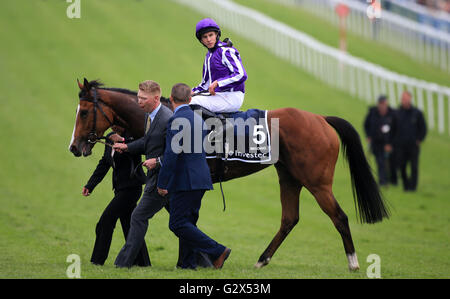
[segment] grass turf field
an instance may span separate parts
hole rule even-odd
[[[379,43],[369,38],[365,39],[351,32],[347,32],[347,49],[350,54],[382,66],[392,71],[415,78],[448,86],[450,81],[450,74],[429,64],[418,61],[396,50]],[[257,10],[290,26],[312,36],[319,41],[332,47],[339,48],[339,28],[330,21],[312,14],[298,6],[292,5],[283,5],[275,1],[261,0],[236,0],[235,2],[242,4]]]
[[[348,169],[341,156],[336,167],[334,194],[349,217],[351,229],[361,268],[358,273],[349,273],[340,235],[306,189],[300,198],[300,221],[281,246],[267,267],[256,270],[253,266],[279,228],[281,210],[276,172],[272,167],[251,176],[224,183],[228,210],[223,214],[219,186],[205,196],[198,226],[219,242],[234,250],[222,270],[181,271],[175,269],[179,243],[168,227],[168,214],[164,209],[151,220],[146,239],[153,264],[152,268],[114,269],[113,261],[124,242],[118,223],[108,259],[104,267],[90,265],[89,260],[95,237],[95,225],[112,196],[110,175],[88,198],[81,197],[81,189],[88,179],[103,151],[99,144],[94,149],[94,154],[87,158],[75,158],[68,150],[78,100],[76,78],[101,79],[109,86],[136,89],[138,82],[148,79],[159,81],[166,96],[174,83],[181,82],[193,85],[200,81],[204,49],[196,40],[193,33],[195,24],[202,16],[170,1],[82,1],[81,19],[67,19],[65,1],[6,1],[0,12],[0,67],[2,71],[0,83],[0,122],[3,145],[0,149],[1,164],[0,171],[0,278],[65,278],[69,253],[81,256],[81,278],[366,278],[367,255],[374,253],[381,257],[381,277],[386,278],[449,278],[449,209],[450,139],[431,132],[422,147],[418,193],[404,193],[399,186],[383,190],[392,208],[392,218],[377,225],[360,225],[356,221]],[[224,28],[223,37],[230,36],[241,53],[249,77],[244,108],[272,109],[282,107],[294,107],[325,115],[337,115],[350,121],[362,133],[362,123],[367,108],[364,102],[326,85]],[[397,58],[388,62],[395,68]]]

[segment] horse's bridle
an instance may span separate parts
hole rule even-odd
[[[104,136],[98,137],[96,132],[97,116],[97,109],[99,109],[103,115],[110,125],[112,127],[113,123],[108,117],[102,108],[100,104],[102,102],[100,98],[98,98],[97,91],[95,88],[92,88],[93,98],[85,97],[80,97],[79,100],[82,101],[87,101],[93,103],[94,107],[93,122],[93,126],[88,136],[88,142],[91,143],[95,143],[102,139],[107,139]]]

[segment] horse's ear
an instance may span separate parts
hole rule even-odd
[[[78,88],[79,87],[81,91],[84,87],[80,82],[77,77]]]
[[[87,90],[91,89],[89,87],[89,82],[85,77],[83,82],[84,88],[86,88]]]

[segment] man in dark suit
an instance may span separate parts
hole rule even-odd
[[[375,157],[378,171],[379,184],[382,186],[387,185],[389,181],[395,185],[397,182],[396,169],[393,156],[393,144],[396,127],[395,111],[391,108],[389,106],[386,96],[382,95],[378,99],[377,106],[369,108],[369,111],[364,122],[364,128],[370,148]]]
[[[401,173],[404,191],[416,191],[418,183],[418,170],[420,147],[421,144],[426,137],[427,129],[423,113],[412,105],[411,101],[412,97],[408,91],[404,91],[401,100],[401,105],[397,112],[397,133],[395,138],[398,163]],[[411,166],[411,174],[408,176],[406,169],[409,163]]]
[[[120,154],[112,150],[110,146],[105,145],[104,153],[97,166],[87,183],[83,188],[82,195],[87,197],[92,193],[97,185],[101,182],[108,172],[111,167],[113,168],[112,181],[114,192],[114,197],[103,212],[95,228],[96,237],[91,259],[91,263],[98,265],[103,265],[108,256],[114,230],[117,220],[120,219],[123,233],[126,240],[129,231],[131,215],[142,192],[142,184],[137,178],[130,176],[134,165],[138,165],[141,161],[141,155]],[[143,243],[134,262],[135,265],[144,266],[148,266],[150,262],[148,255],[146,244]],[[125,137],[124,143],[132,140],[122,128],[114,126],[112,132],[106,136],[109,144],[120,135]]]
[[[148,170],[146,183],[143,195],[139,203],[132,213],[130,230],[125,244],[119,253],[115,261],[116,267],[131,267],[135,258],[144,242],[144,238],[148,227],[148,220],[168,203],[168,199],[158,194],[156,187],[160,165],[161,157],[164,153],[167,122],[173,113],[170,109],[160,103],[161,89],[158,83],[149,80],[139,84],[138,98],[139,104],[146,112],[145,131],[145,135],[141,138],[133,142],[127,144],[119,143],[115,143],[113,148],[118,151],[122,152],[127,151],[132,154],[145,154],[146,158],[143,164]]]
[[[198,252],[205,254],[212,260],[214,268],[221,268],[232,250],[213,240],[201,231],[196,225],[199,215],[201,200],[206,190],[212,189],[212,182],[203,144],[206,133],[203,129],[203,122],[201,117],[193,112],[188,105],[191,99],[191,88],[185,84],[179,83],[172,88],[170,100],[174,109],[174,113],[167,126],[166,147],[158,181],[158,190],[159,194],[170,197],[170,214],[169,227],[180,240],[180,247],[184,248],[181,257],[180,268],[196,269],[198,263],[197,256]]]

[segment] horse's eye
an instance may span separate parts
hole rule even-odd
[[[81,110],[80,113],[81,118],[86,118],[88,114],[88,111],[86,110]]]

